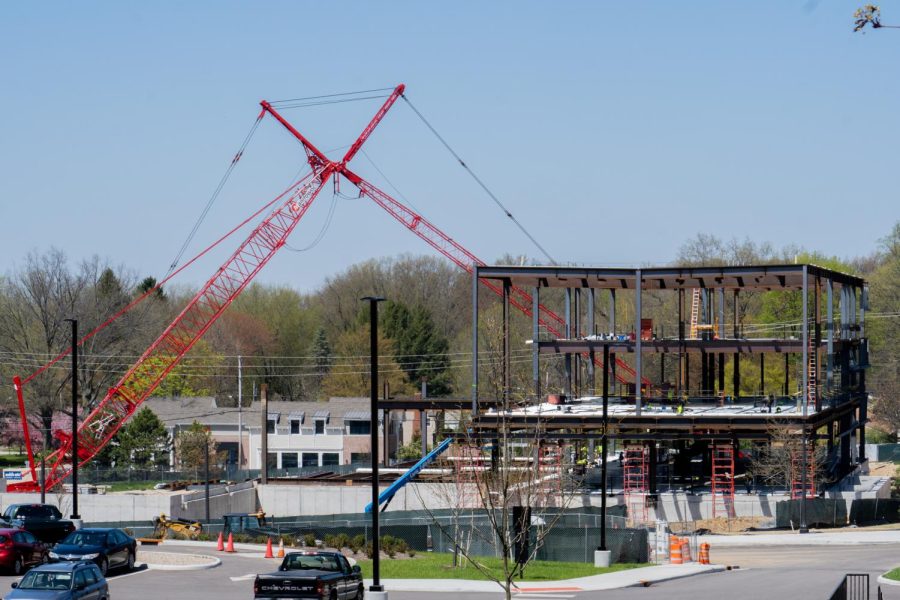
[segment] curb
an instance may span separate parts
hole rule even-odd
[[[213,556],[197,554],[183,554],[161,553],[162,552],[152,553],[148,552],[147,554],[166,554],[172,556],[178,556],[180,557],[187,556],[205,559],[205,562],[194,564],[156,564],[145,562],[141,563],[151,570],[174,571],[190,571],[211,569],[217,567],[221,564],[221,560]]]
[[[890,579],[886,578],[883,574],[877,578],[877,582],[880,584],[894,586],[900,586],[900,580]]]
[[[723,572],[729,569],[724,565],[707,565],[712,568],[709,568],[699,572],[689,573],[677,573],[667,576],[651,579],[643,579],[626,587],[646,587],[653,584],[662,582],[671,581],[684,578],[711,573]]]

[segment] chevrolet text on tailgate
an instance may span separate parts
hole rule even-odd
[[[254,585],[254,598],[272,600],[284,598],[312,598],[332,600],[363,600],[364,588],[360,567],[356,565],[351,566],[346,558],[342,554],[334,552],[294,552],[286,555],[278,570],[272,573],[257,575]]]

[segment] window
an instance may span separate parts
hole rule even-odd
[[[304,452],[302,455],[302,467],[313,467],[319,465],[319,458],[318,453],[314,453]]]
[[[298,454],[295,452],[285,452],[281,454],[281,469],[293,469],[298,467]]]
[[[88,583],[88,585],[92,585],[96,584],[99,580],[97,577],[97,573],[95,573],[94,569],[88,568],[82,571]]]
[[[290,433],[293,434],[300,434],[301,432],[300,428],[301,424],[300,420],[291,420],[290,423]]]
[[[340,465],[340,457],[339,453],[322,453],[322,466]]]
[[[371,431],[371,421],[348,421],[348,433],[351,435],[370,435]]]
[[[318,435],[325,434],[325,425],[326,423],[324,419],[316,419],[315,422],[315,434]]]
[[[277,461],[278,457],[277,453],[269,452],[267,456],[266,464],[268,469],[277,469]]]
[[[351,453],[350,458],[351,463],[371,463],[371,453]]]
[[[88,584],[87,569],[82,569],[77,571],[75,575],[74,585],[75,589],[82,587],[86,587]]]
[[[268,434],[272,434],[276,433],[276,421],[273,419],[267,419],[267,432]]]

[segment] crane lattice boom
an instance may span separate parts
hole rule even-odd
[[[44,489],[51,489],[64,481],[71,471],[75,459],[80,466],[95,456],[218,318],[284,244],[330,177],[338,173],[344,165],[329,161],[301,135],[312,171],[290,188],[284,195],[286,199],[252,231],[243,243],[206,283],[176,318],[151,345],[78,427],[79,452],[77,457],[72,457],[72,437],[58,430],[55,434],[61,445],[46,459],[49,467],[44,483]],[[403,85],[396,88],[370,122],[354,146],[358,150],[403,91]],[[38,489],[39,483],[33,479],[34,459],[30,455],[31,473],[23,473],[23,482],[8,486],[19,491]],[[263,111],[267,110],[267,103],[263,103]]]

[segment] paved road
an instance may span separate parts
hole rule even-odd
[[[740,569],[661,583],[645,588],[632,588],[602,592],[566,593],[541,592],[516,596],[517,600],[619,599],[717,599],[738,600],[742,598],[772,600],[787,598],[818,600],[827,600],[845,572],[871,573],[872,579],[872,600],[876,598],[877,576],[900,563],[900,544],[879,546],[765,547],[713,550],[713,561],[721,563],[739,565]],[[113,599],[232,600],[252,598],[252,576],[256,573],[271,570],[277,562],[239,555],[220,555],[224,563],[218,568],[188,572],[145,570],[127,574],[110,574],[110,584]],[[503,594],[448,594],[438,592],[440,584],[436,581],[434,593],[389,592],[391,600],[498,600]],[[900,600],[900,586],[885,589],[885,600]],[[1,576],[0,591],[8,590],[13,577]],[[197,552],[196,548],[165,547],[170,552]]]

